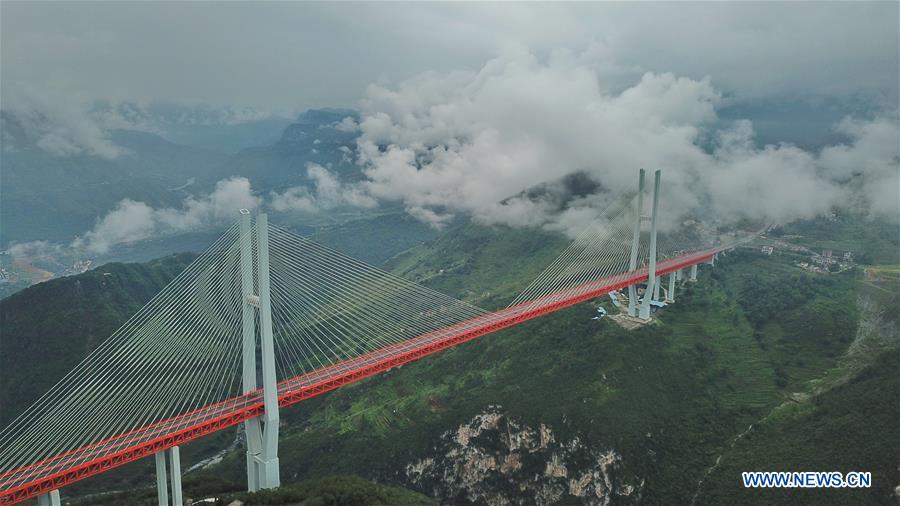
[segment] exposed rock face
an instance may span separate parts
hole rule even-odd
[[[560,442],[550,427],[544,425],[534,428],[506,416],[499,406],[492,406],[468,422],[443,434],[435,455],[406,465],[405,473],[409,482],[446,504],[474,503],[495,506],[534,504],[552,504],[567,496],[576,496],[583,504],[594,505],[639,502],[643,483],[637,476],[622,477],[621,456],[611,449],[590,448],[578,438]]]

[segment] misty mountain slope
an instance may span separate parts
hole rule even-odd
[[[369,264],[380,266],[393,257],[409,249],[423,244],[439,236],[441,232],[401,212],[395,212],[360,218],[337,224],[320,226],[306,235],[312,240]]]
[[[488,309],[504,308],[563,251],[570,241],[561,234],[535,229],[519,229],[502,226],[490,227],[460,221],[455,226],[428,243],[401,253],[387,262],[386,268],[404,277],[426,285],[440,292],[449,294]]]
[[[440,232],[400,212],[385,212],[381,214],[347,217],[345,221],[311,225],[305,220],[272,213],[269,218],[271,223],[287,228],[296,233],[368,263],[379,265],[396,254],[433,238]],[[221,235],[222,231],[214,226],[208,229],[158,237],[115,247],[109,254],[98,256],[97,261],[145,262],[176,252],[187,251],[201,253]]]
[[[105,156],[77,150],[70,152],[47,145],[47,136],[40,138],[12,112],[4,110],[2,114],[3,140],[0,211],[3,217],[2,244],[35,240],[66,242],[90,229],[97,219],[105,215],[125,198],[146,203],[153,207],[169,206],[179,208],[187,196],[201,197],[212,191],[217,181],[234,176],[247,177],[257,192],[266,193],[272,189],[313,184],[306,176],[307,163],[312,162],[327,166],[342,179],[362,177],[348,153],[355,145],[355,133],[338,130],[333,125],[346,117],[355,115],[352,111],[324,109],[307,111],[286,127],[279,120],[273,123],[282,128],[278,142],[241,150],[231,155],[207,148],[174,143],[157,134],[134,130],[111,130],[106,140],[115,152]],[[180,134],[169,137],[192,142],[189,132],[196,130],[202,137],[203,125],[180,125]]]
[[[334,126],[347,116],[353,117],[357,114],[352,111],[327,109],[310,109],[299,116],[296,121],[286,127],[279,140],[273,144],[245,149],[230,157],[223,167],[223,172],[231,172],[247,177],[257,191],[281,190],[298,185],[312,185],[306,175],[308,163],[315,163],[327,167],[342,180],[359,179],[362,175],[349,156],[349,150],[355,149],[356,132],[345,132]]]
[[[593,304],[587,303],[485,337],[284,410],[281,449],[283,483],[343,473],[407,486],[446,503],[468,504],[493,501],[525,504],[564,501],[596,505],[607,499],[621,503],[686,503],[697,492],[697,483],[737,436],[796,394],[806,395],[811,381],[844,367],[841,356],[851,344],[859,316],[854,306],[858,274],[814,275],[793,267],[791,258],[746,252],[726,255],[714,269],[702,268],[700,282],[677,292],[677,303],[658,315],[658,324],[628,332],[605,320],[592,322]],[[563,237],[540,231],[458,224],[435,238],[391,259],[388,267],[410,278],[487,307],[502,307],[567,244]],[[222,464],[188,473],[185,486],[210,492],[240,490],[244,477],[244,453],[233,445],[237,431],[229,430],[185,446],[183,461],[187,467],[230,447]],[[1,303],[29,294],[41,294],[50,300],[46,305],[34,297],[15,307],[23,322],[46,321],[43,326],[88,325],[92,317],[48,318],[40,308],[70,305],[72,294],[63,290],[39,291],[37,286]],[[141,462],[65,489],[68,494],[152,485],[152,461]],[[874,431],[859,431],[860,444],[842,447],[837,462],[813,446],[806,448],[808,463],[854,462],[884,442]],[[701,493],[720,498],[738,477],[726,474],[705,484]],[[850,409],[837,418],[819,417],[820,423],[864,424],[868,413]],[[767,468],[766,452],[749,452],[744,466]],[[82,296],[85,306],[106,293],[91,289]],[[872,389],[890,388],[884,375],[874,375]],[[764,441],[777,446],[780,437],[776,430]],[[878,482],[872,494],[885,494],[885,483]],[[43,375],[64,375],[68,365]],[[831,502],[843,503],[848,496],[838,494]],[[871,468],[882,477],[893,470]],[[77,277],[56,280],[60,287]]]
[[[290,119],[278,117],[270,117],[263,119],[233,124],[213,124],[207,125],[199,124],[188,124],[166,125],[162,136],[176,143],[210,150],[227,154],[235,154],[244,149],[271,144],[281,136],[285,128],[291,123]]]
[[[0,211],[3,217],[2,244],[35,240],[66,242],[92,227],[97,219],[107,213],[123,198],[149,203],[154,206],[179,205],[188,194],[208,192],[216,180],[232,175],[219,172],[226,156],[206,150],[175,144],[151,133],[121,130],[112,132],[108,140],[119,149],[116,157],[103,157],[85,153],[56,154],[39,146],[11,112],[3,111],[3,138]]]
[[[51,387],[187,266],[195,255],[183,254],[163,258],[144,264],[107,264],[79,275],[51,280],[26,289],[0,301],[0,367],[3,371],[0,381],[0,426],[4,426]]]
[[[110,103],[102,101],[94,105],[92,112],[102,117],[123,118],[128,123],[146,127],[156,132],[162,137],[174,143],[226,154],[234,154],[246,148],[271,144],[280,137],[284,129],[291,123],[290,119],[258,111],[251,108],[217,107],[201,104],[184,104],[168,101],[156,101],[146,104],[127,102]]]
[[[177,187],[186,185],[189,179],[193,178],[197,181],[183,188],[186,192],[193,193],[201,189],[206,190],[220,178],[237,174],[225,174],[220,167],[225,160],[225,156],[211,150],[172,142],[157,134],[131,130],[116,130],[111,132],[110,139],[118,146],[126,150],[126,154],[137,154],[140,159],[140,171],[146,175],[167,183],[174,182]],[[195,189],[190,187],[196,185]]]
[[[82,358],[162,288],[193,259],[194,254],[181,254],[148,261],[147,256],[157,256],[180,248],[201,252],[217,238],[219,234],[195,234],[145,241],[117,254],[131,261],[146,261],[144,264],[108,263],[83,274],[51,280],[21,291],[0,301],[0,356],[0,366],[14,373],[3,375],[0,387],[0,426],[4,424],[51,386]],[[300,232],[325,245],[366,262],[378,265],[402,251],[433,238],[439,232],[403,214],[393,213],[315,229],[303,228]],[[27,368],[21,366],[14,357],[43,358]]]
[[[700,282],[678,293],[678,302],[659,316],[659,324],[628,332],[607,321],[592,321],[593,304],[583,304],[491,335],[285,410],[281,451],[282,475],[296,480],[340,471],[403,484],[449,503],[548,503],[567,499],[586,504],[651,502],[669,504],[690,502],[699,481],[730,441],[793,393],[806,391],[810,381],[840,366],[839,358],[852,341],[857,323],[855,273],[817,277],[793,266],[789,260],[749,253],[728,254],[714,269],[703,268]],[[538,232],[459,227],[390,261],[392,267],[435,288],[493,307],[508,299],[485,288],[495,286],[509,292],[546,264],[554,238]],[[208,473],[239,482],[242,476],[243,454],[235,453]],[[754,297],[760,281],[771,298]],[[766,455],[756,454],[755,467],[766,468]],[[863,457],[862,446],[846,460]],[[821,456],[811,448],[811,463]],[[864,423],[866,414],[858,412],[858,423]]]

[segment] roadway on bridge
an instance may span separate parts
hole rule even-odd
[[[257,391],[237,397],[48,459],[0,475],[0,504],[11,504],[145,457],[163,450],[229,427],[263,413],[262,391]],[[647,268],[608,276],[453,325],[296,377],[281,381],[278,386],[279,405],[284,407],[472,339],[647,280]],[[662,260],[656,267],[659,276],[707,261],[724,248],[716,248]]]

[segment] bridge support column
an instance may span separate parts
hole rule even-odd
[[[666,303],[671,303],[675,302],[675,289],[677,274],[681,271],[676,271],[669,274],[668,283],[668,288],[667,292]]]
[[[656,276],[654,281],[653,298],[654,301],[659,301],[660,299],[661,278],[660,276]]]
[[[183,506],[183,496],[181,478],[180,449],[178,445],[171,448],[155,454],[155,461],[157,480],[157,488],[158,504],[161,506],[169,506],[169,496],[171,492],[171,502],[172,506]],[[169,473],[167,469],[166,461],[168,457],[168,461]]]
[[[654,174],[654,188],[651,219],[649,262],[647,289],[643,300],[639,309],[639,318],[646,320],[650,318],[650,304],[657,280],[656,272],[657,250],[657,220],[660,186],[661,170],[656,170]]]
[[[691,268],[689,277],[689,281],[697,281],[697,274],[698,268],[697,264],[695,264],[691,266]]]
[[[638,190],[636,208],[636,216],[633,231],[633,235],[629,263],[629,271],[634,271],[637,267],[637,258],[639,247],[643,208],[643,199],[645,175],[644,169],[640,169]],[[638,299],[635,285],[628,286],[628,296],[629,300],[628,307],[628,314],[633,317],[637,316]]]
[[[38,496],[38,506],[61,506],[61,502],[60,497],[59,490],[54,490],[47,493]]]
[[[260,462],[260,487],[266,489],[280,486],[280,475],[278,453],[278,440],[280,419],[277,392],[277,382],[275,366],[270,289],[270,275],[267,214],[258,214],[257,221],[258,277],[260,306],[259,310],[264,402],[265,409],[264,420],[263,444]]]
[[[178,446],[175,446],[166,451],[169,455],[169,461],[171,473],[171,483],[172,505],[175,506],[183,506],[183,499],[181,477],[180,450]]]
[[[272,324],[269,265],[268,230],[267,217],[264,213],[257,216],[255,237],[257,246],[256,270],[258,286],[254,287],[253,274],[253,237],[250,211],[241,210],[241,261],[243,305],[243,393],[253,392],[258,389],[257,354],[261,363],[263,396],[265,412],[261,417],[248,420],[244,424],[247,447],[246,459],[248,487],[249,491],[278,487],[280,483],[278,451],[279,418]],[[259,321],[259,347],[257,343],[256,315]]]
[[[159,506],[168,506],[168,481],[166,469],[166,452],[164,451],[155,454],[155,458],[157,482],[157,488],[158,502]]]
[[[256,359],[257,351],[255,307],[251,303],[255,296],[255,290],[253,278],[253,266],[254,262],[252,250],[253,240],[251,217],[249,210],[241,210],[240,251],[242,294],[243,298],[242,311],[242,390],[244,394],[257,390],[257,376]],[[246,463],[248,487],[249,491],[259,491],[259,471],[256,458],[261,454],[262,438],[262,430],[259,418],[253,418],[244,422],[246,446]]]

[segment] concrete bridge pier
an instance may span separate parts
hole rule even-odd
[[[666,293],[666,303],[671,303],[675,302],[675,289],[676,281],[680,270],[669,274],[668,283],[668,289]]]
[[[177,445],[167,450],[155,454],[155,459],[157,479],[157,484],[158,504],[161,506],[169,506],[169,481],[166,466],[166,459],[169,458],[169,467],[171,470],[171,488],[172,506],[183,506],[183,497],[181,479],[180,450]]]
[[[695,264],[691,266],[691,268],[689,278],[688,280],[694,282],[698,281],[697,280],[697,274],[698,268],[697,264]]]
[[[633,228],[633,233],[629,263],[629,271],[634,271],[637,267],[637,258],[639,250],[640,234],[643,218],[643,198],[645,175],[644,169],[640,169],[639,174],[639,180],[636,204],[636,216]],[[638,298],[635,284],[628,286],[628,315],[636,318],[638,309]]]
[[[183,499],[181,477],[180,450],[178,446],[174,446],[168,450],[171,473],[171,489],[173,506],[183,506]]]
[[[165,459],[166,457],[166,451],[155,454],[155,459],[157,483],[158,502],[159,506],[168,506],[168,493],[167,488],[168,482]]]
[[[54,490],[47,493],[41,495],[37,497],[38,502],[38,506],[61,506],[61,503],[59,490]]]

